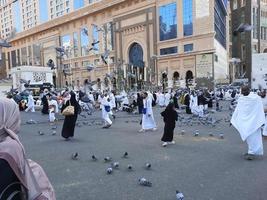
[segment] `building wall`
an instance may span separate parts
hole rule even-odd
[[[227,62],[227,52],[222,50],[215,42],[214,19],[214,1],[204,0],[193,0],[192,8],[193,32],[192,36],[184,36],[183,15],[183,1],[179,0],[175,1],[171,0],[137,0],[133,1],[127,0],[105,0],[100,2],[95,2],[68,14],[37,26],[33,28],[20,33],[11,41],[13,47],[7,50],[6,55],[11,51],[18,50],[22,56],[24,46],[31,47],[31,51],[27,47],[27,62],[36,63],[37,57],[33,51],[33,46],[37,45],[41,46],[40,65],[46,65],[49,59],[53,60],[56,66],[55,76],[57,76],[58,84],[63,85],[65,81],[77,83],[78,82],[82,83],[87,79],[94,81],[99,78],[102,81],[107,73],[119,73],[119,69],[124,70],[122,79],[130,85],[127,75],[130,68],[129,52],[134,43],[138,43],[143,48],[144,76],[144,81],[155,84],[161,84],[162,73],[166,72],[168,76],[168,86],[173,87],[173,76],[174,72],[178,72],[180,76],[179,83],[184,85],[186,74],[189,70],[193,72],[193,77],[197,79],[196,55],[212,54],[214,56],[215,52],[219,58],[219,66],[212,63],[212,67],[218,68],[218,78],[222,78],[228,67],[225,63]],[[114,30],[114,49],[110,53],[110,64],[106,65],[101,62],[100,55],[104,52],[103,31],[98,32],[100,41],[99,50],[95,55],[92,50],[88,55],[82,56],[79,48],[78,55],[69,59],[59,60],[56,52],[55,47],[62,45],[60,37],[67,35],[73,35],[74,32],[80,33],[82,27],[87,27],[89,35],[89,46],[93,39],[93,28],[92,24],[96,24],[102,29],[103,25],[111,22]],[[159,17],[160,7],[174,2],[177,4],[177,37],[169,40],[160,41],[160,31]],[[178,46],[178,52],[173,54],[161,55],[161,49]],[[64,64],[71,66],[71,76],[64,77],[62,72]],[[96,69],[90,72],[86,68],[84,63],[89,63],[97,65]],[[184,45],[193,44],[193,51],[184,52]],[[18,63],[22,63],[17,61],[15,64],[11,62],[6,63],[8,71]],[[79,47],[82,39],[78,33],[77,43]],[[69,43],[73,43],[73,38],[71,38]]]

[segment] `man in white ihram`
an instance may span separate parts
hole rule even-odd
[[[28,101],[27,105],[29,107],[24,111],[27,112],[30,110],[31,112],[35,112],[35,106],[34,99],[32,95],[32,93],[31,91],[28,97]]]
[[[248,145],[248,152],[243,157],[248,160],[253,160],[257,156],[263,156],[263,148],[261,128],[265,123],[265,117],[263,105],[261,99],[258,95],[251,93],[248,86],[243,86],[241,90],[242,96],[239,97],[237,106],[232,116],[231,123],[239,132],[243,141],[246,141]]]
[[[142,121],[142,129],[138,131],[141,132],[145,132],[147,130],[153,130],[153,131],[157,130],[156,125],[153,114],[152,105],[152,98],[150,97],[149,96],[147,92],[145,92],[144,95],[144,99],[143,101],[144,107]]]

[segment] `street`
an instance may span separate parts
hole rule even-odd
[[[223,120],[214,128],[202,125],[184,126],[180,127],[182,123],[177,123],[174,138],[177,144],[162,147],[160,141],[163,130],[163,124],[160,114],[162,108],[156,107],[153,112],[159,129],[154,132],[138,133],[140,116],[122,112],[118,112],[114,123],[110,129],[102,129],[101,125],[100,112],[96,112],[86,118],[79,117],[78,121],[81,126],[75,128],[75,138],[69,142],[64,140],[60,137],[63,120],[58,120],[57,135],[53,136],[51,128],[48,122],[48,116],[42,114],[38,111],[34,113],[21,112],[22,122],[22,128],[20,134],[21,141],[24,145],[28,157],[36,161],[43,167],[54,187],[57,199],[62,200],[175,200],[175,190],[181,191],[187,200],[267,200],[267,188],[266,184],[267,170],[266,171],[267,161],[266,155],[262,158],[251,161],[244,160],[242,155],[247,152],[247,145],[241,141],[240,137],[236,130]],[[114,169],[111,175],[106,175],[106,170],[111,164],[103,162],[105,156],[109,156],[120,163],[119,169]],[[220,119],[229,118],[228,105],[224,103],[223,111],[210,115]],[[144,177],[152,182],[152,187],[146,187],[138,185],[138,179]],[[79,152],[78,160],[71,160],[71,154]],[[151,170],[146,170],[144,166],[148,162],[152,164]],[[38,124],[25,124],[30,119],[36,120]],[[199,130],[200,135],[195,138],[193,134],[195,130]],[[128,172],[127,165],[133,164],[133,170]],[[128,152],[129,158],[122,158],[124,152]],[[98,161],[92,161],[91,155],[97,156]],[[224,133],[224,139],[219,139],[219,133]],[[185,135],[181,135],[181,129],[185,129]],[[264,140],[264,147],[267,148],[267,140]],[[44,135],[39,135],[37,131],[43,131]],[[85,121],[89,121],[89,125],[85,125]],[[182,116],[186,111],[181,110]],[[209,136],[211,132],[215,136]]]

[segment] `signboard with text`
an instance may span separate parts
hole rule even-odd
[[[212,71],[213,63],[213,54],[203,54],[201,55],[197,55],[196,58],[196,77],[199,78],[209,78],[213,77],[213,69]]]

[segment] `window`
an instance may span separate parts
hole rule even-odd
[[[71,55],[71,36],[69,35],[64,35],[66,36],[62,36],[61,39],[61,43],[62,45],[60,46],[64,47],[66,57],[69,58]]]
[[[94,53],[98,53],[99,49],[99,41],[98,28],[95,26],[93,26],[93,44],[92,42],[93,50],[96,52]]]
[[[73,7],[74,7],[75,10],[83,7],[84,5],[84,0],[77,0],[73,1],[74,3]]]
[[[178,47],[168,47],[170,48],[166,48],[160,49],[160,55],[165,55],[178,53]]]
[[[218,55],[215,54],[214,57],[215,62],[218,62]]]
[[[188,44],[184,45],[184,52],[189,52],[193,51],[193,44]]]
[[[233,10],[237,9],[238,5],[238,4],[237,0],[233,0]]]
[[[218,42],[225,48],[226,48],[226,15],[227,13],[225,7],[221,4],[220,0],[215,0],[214,16],[215,26],[215,30],[216,34],[215,37]]]
[[[162,41],[177,38],[177,12],[176,3],[170,3],[172,4],[165,5],[160,7],[159,12],[160,16],[159,17],[159,23],[160,41]]]
[[[80,37],[81,41],[81,55],[84,56],[88,55],[89,54],[88,50],[89,42],[89,32],[88,28],[84,27],[81,30],[80,35],[81,39]]]
[[[246,47],[244,43],[242,46],[242,47],[241,51],[242,49],[241,54],[242,60],[245,60],[246,56]]]
[[[241,7],[244,7],[246,4],[246,0],[241,0]]]
[[[253,8],[253,14],[252,12],[253,18],[253,25],[252,23],[253,27],[253,38],[255,39],[259,38],[258,37],[257,33],[258,35],[257,27],[257,14],[258,16],[257,12],[258,12],[257,8]]]
[[[193,8],[192,1],[193,0],[183,0],[183,24],[184,36],[189,36],[193,34],[193,25],[192,21],[193,15],[192,16],[193,11],[192,6]]]

